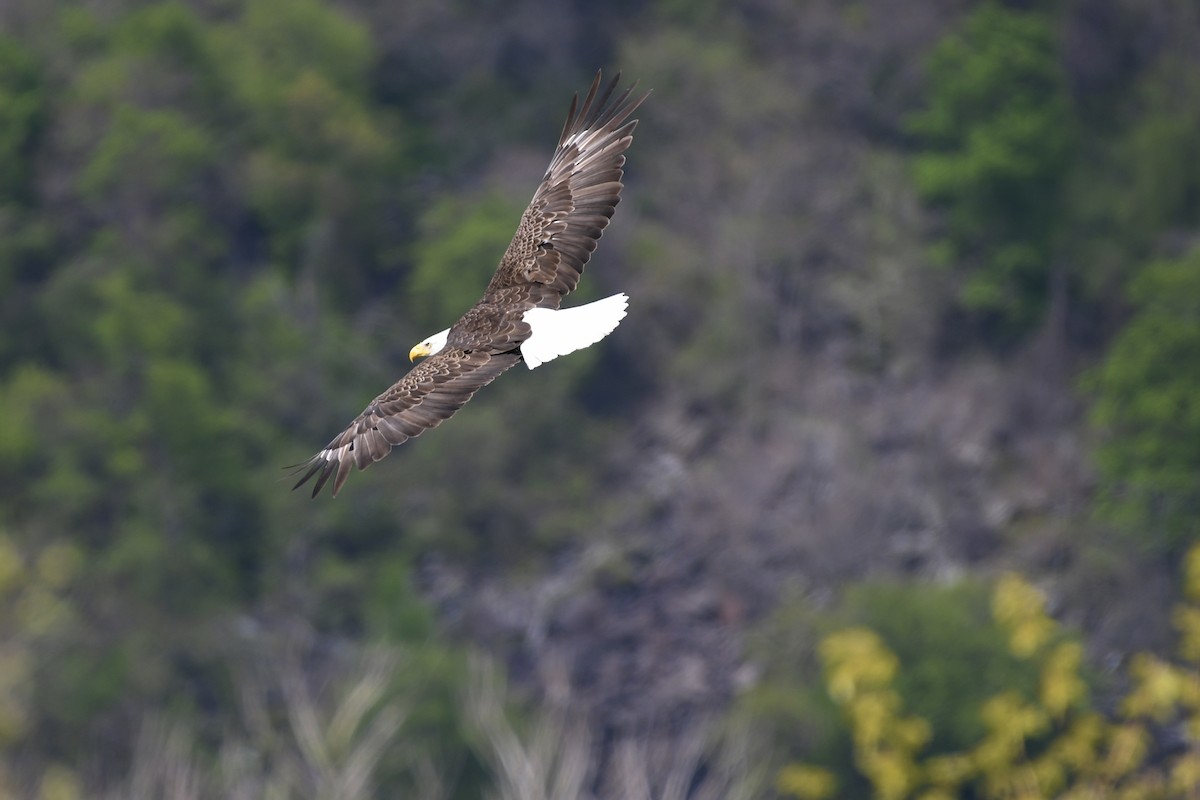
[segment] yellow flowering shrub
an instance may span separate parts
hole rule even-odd
[[[882,639],[864,626],[847,629],[826,637],[819,647],[828,693],[845,715],[852,732],[856,769],[880,800],[945,800],[966,795],[997,800],[1076,800],[1106,798],[1145,800],[1200,797],[1200,549],[1190,551],[1184,563],[1186,602],[1172,612],[1179,635],[1178,664],[1146,653],[1135,656],[1129,666],[1130,689],[1119,705],[1117,718],[1108,718],[1087,708],[1087,685],[1083,676],[1083,645],[1065,637],[1059,625],[1047,614],[1044,594],[1020,576],[1007,573],[996,582],[992,597],[992,616],[1006,633],[1012,654],[1037,665],[1041,679],[1032,697],[1011,689],[987,699],[978,710],[986,731],[974,745],[960,752],[922,755],[934,732],[926,719],[906,714],[894,684],[904,668]],[[837,777],[824,768],[794,763],[781,772],[776,787],[785,796],[817,800],[835,795]],[[1152,758],[1152,725],[1181,724],[1188,743],[1183,752]]]
[[[0,530],[0,751],[18,747],[26,734],[32,701],[31,688],[36,649],[43,640],[71,619],[71,607],[64,597],[82,565],[82,555],[76,547],[61,543],[50,543],[34,553],[23,552],[11,538]],[[74,788],[74,775],[66,768],[58,767],[46,772],[38,795],[49,800],[73,800],[80,795]],[[0,773],[0,797],[16,796],[8,786],[4,775]]]

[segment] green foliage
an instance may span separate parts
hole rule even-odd
[[[1119,208],[1123,231],[1136,236],[1138,232],[1155,232],[1192,223],[1200,209],[1200,145],[1193,134],[1200,123],[1200,77],[1191,65],[1166,58],[1145,79],[1138,92],[1138,104],[1142,109],[1119,145],[1130,167]]]
[[[23,365],[10,375],[8,380],[0,388],[0,395],[5,412],[0,418],[0,471],[10,479],[18,475],[21,467],[37,455],[39,442],[36,421],[39,411],[52,408],[65,400],[68,391],[61,378],[51,371],[31,365]]]
[[[68,34],[49,55],[0,41],[0,98],[5,170],[0,179],[0,228],[22,228],[0,250],[0,288],[21,327],[7,332],[0,350],[0,395],[6,407],[0,427],[0,516],[12,520],[11,537],[23,545],[67,532],[89,566],[68,599],[80,623],[55,629],[49,657],[29,673],[40,711],[21,728],[25,743],[37,751],[53,740],[65,752],[83,752],[97,729],[150,707],[201,708],[191,691],[222,692],[210,622],[259,601],[276,585],[299,520],[278,511],[277,476],[302,396],[313,396],[311,370],[346,349],[342,333],[285,278],[303,252],[313,253],[313,228],[335,231],[332,268],[382,247],[346,186],[359,184],[356,196],[377,201],[397,165],[378,113],[366,107],[371,51],[363,28],[321,4],[252,2],[231,5],[218,21],[179,2],[156,3],[100,16],[80,8],[62,12]],[[302,199],[282,217],[261,196],[284,184]],[[44,177],[29,186],[33,151],[52,149]],[[356,583],[344,603],[361,608],[366,587]],[[267,55],[253,32],[261,28],[271,44]],[[70,195],[67,203],[46,199],[55,192]],[[39,98],[55,91],[51,109]],[[270,256],[289,259],[277,269]]]
[[[236,110],[239,131],[247,147],[238,179],[257,221],[266,228],[268,252],[275,261],[292,269],[305,266],[354,292],[363,290],[356,277],[374,278],[369,267],[378,256],[355,245],[363,239],[380,239],[369,203],[378,202],[387,180],[398,180],[393,121],[382,109],[367,103],[369,70],[375,53],[365,28],[320,1],[252,0],[235,23],[215,29],[211,35],[230,89],[225,98]]]
[[[1068,242],[1073,259],[1087,267],[1076,272],[1089,297],[1125,309],[1124,287],[1143,265],[1162,254],[1165,243],[1173,254],[1178,248],[1169,241],[1179,232],[1193,225],[1200,207],[1200,145],[1193,133],[1200,124],[1200,76],[1193,64],[1169,52],[1137,76],[1124,100],[1124,113],[1114,114],[1110,103],[1090,113],[1085,124],[1098,131],[1116,128],[1105,136],[1093,136],[1082,156],[1091,168],[1076,172],[1065,201],[1076,219]]]
[[[489,194],[472,201],[449,197],[434,204],[420,221],[420,238],[415,248],[413,269],[405,292],[411,299],[422,330],[432,333],[447,327],[479,299],[506,248],[524,209],[524,204],[495,194]]]
[[[125,105],[117,108],[111,124],[96,148],[90,162],[80,176],[80,189],[84,196],[100,206],[109,206],[118,192],[137,193],[135,202],[168,203],[186,201],[187,193],[180,197],[174,193],[199,185],[203,169],[213,163],[217,150],[211,140],[180,113],[172,111],[140,110]]]
[[[237,62],[232,69],[243,79],[235,90],[244,97],[245,105],[261,114],[261,122],[266,123],[271,111],[278,111],[291,86],[306,75],[315,75],[360,101],[366,99],[368,74],[376,56],[372,39],[364,26],[328,4],[314,0],[248,0],[235,23],[224,27],[219,36],[225,50],[222,55]]]
[[[28,207],[34,190],[33,182],[34,166],[46,121],[48,96],[42,65],[28,48],[8,36],[0,36],[0,315],[11,332],[28,328],[29,300],[21,285],[30,273],[37,274],[42,268],[50,245],[53,222],[32,213]],[[25,348],[37,349],[30,337],[0,336],[0,363],[9,355]]]
[[[1181,259],[1157,262],[1145,267],[1130,285],[1130,298],[1135,308],[1133,316],[1110,347],[1102,364],[1090,375],[1087,384],[1095,396],[1091,419],[1109,435],[1097,457],[1106,482],[1100,511],[1154,547],[1176,552],[1200,538],[1200,371],[1200,312],[1195,299],[1200,298],[1200,249]]]
[[[0,37],[0,203],[15,199],[27,189],[31,163],[30,154],[44,111],[45,97],[39,65],[31,53],[15,41],[7,37]]]
[[[940,42],[929,62],[928,107],[911,117],[908,125],[925,147],[914,156],[914,175],[919,192],[930,202],[945,209],[947,227],[939,251],[945,261],[970,268],[961,296],[965,307],[997,319],[1005,330],[1021,331],[1037,321],[1044,309],[1057,236],[1064,219],[1060,195],[1074,140],[1072,112],[1058,58],[1053,17],[1037,11],[1016,10],[989,1],[970,14],[961,31]]]

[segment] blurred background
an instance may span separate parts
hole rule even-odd
[[[1200,379],[1200,7],[1178,0],[609,2],[304,0],[2,0],[0,37],[0,796],[42,798],[701,798],[1185,796],[1197,786],[1200,561]],[[653,90],[628,158],[625,196],[573,303],[625,290],[631,314],[604,343],[537,371],[513,370],[446,424],[351,479],[337,500],[292,491],[282,467],[306,459],[407,368],[407,349],[477,300],[547,164],[573,92],[586,89],[598,67]]]

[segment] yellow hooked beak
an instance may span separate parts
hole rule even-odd
[[[409,352],[410,362],[415,362],[417,359],[426,357],[430,355],[431,349],[428,343],[424,343],[414,346]]]

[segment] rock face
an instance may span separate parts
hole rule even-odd
[[[532,582],[498,574],[474,574],[442,561],[428,562],[423,572],[425,591],[455,631],[503,658],[512,680],[548,706],[587,716],[602,774],[620,742],[658,738],[662,747],[681,747],[758,679],[759,667],[744,652],[745,635],[791,589],[822,602],[847,582],[878,574],[946,581],[973,569],[1023,558],[1021,547],[1005,541],[1004,528],[1015,519],[1065,519],[1083,506],[1090,483],[1073,426],[1078,423],[1069,380],[1039,379],[1031,366],[1019,382],[993,365],[975,362],[920,377],[869,376],[819,354],[804,361],[806,386],[780,403],[780,413],[765,423],[736,422],[713,442],[706,434],[728,418],[696,416],[689,434],[682,410],[669,408],[648,417],[662,421],[660,429],[630,445],[629,504]],[[1028,411],[1026,396],[1033,384],[1055,414]]]

